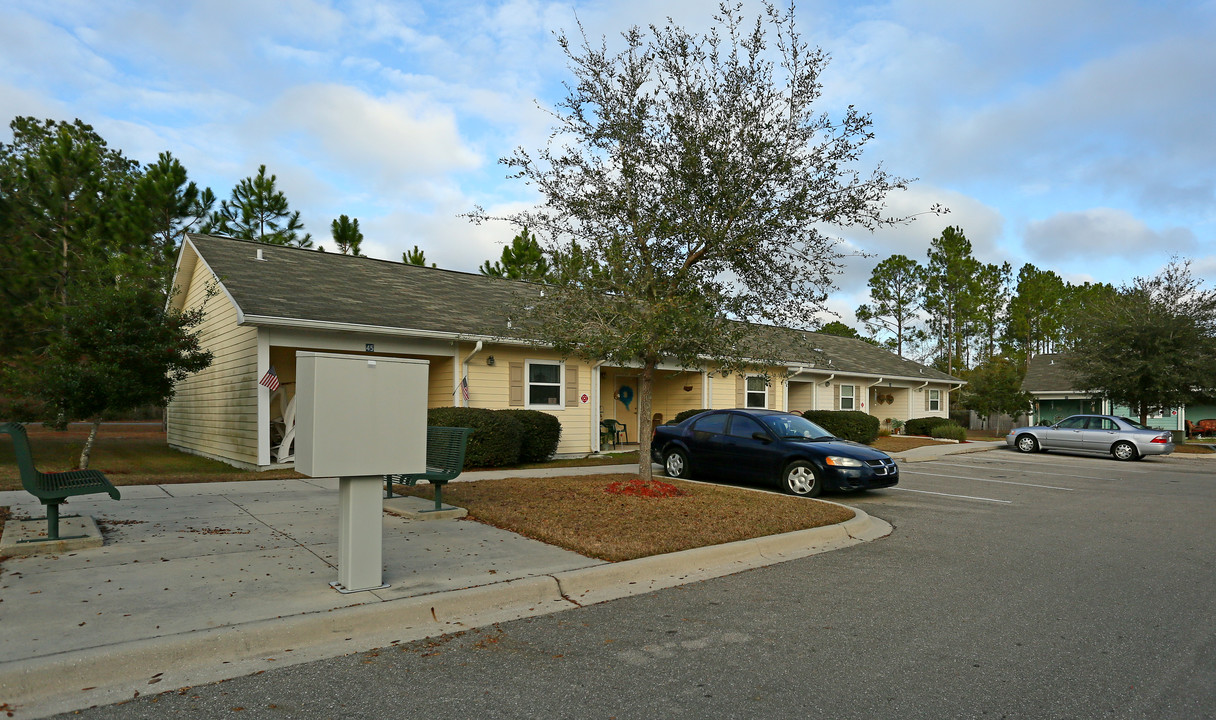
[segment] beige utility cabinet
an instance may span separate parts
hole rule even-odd
[[[302,474],[314,477],[360,476],[424,472],[429,362],[421,360],[311,352],[296,352],[297,397],[295,469]]]
[[[310,477],[339,477],[339,581],[330,584],[343,593],[382,588],[382,475],[396,473],[418,473],[425,472],[426,418],[429,363],[424,360],[309,352],[296,352],[296,409],[295,469]]]

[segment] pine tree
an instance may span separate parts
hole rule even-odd
[[[222,201],[219,209],[211,214],[203,228],[204,233],[215,232],[233,237],[281,245],[292,245],[303,248],[312,248],[311,234],[300,234],[304,230],[299,211],[292,212],[284,193],[276,188],[276,175],[266,175],[266,165],[261,165],[256,176],[244,178],[233,189],[231,199]]]
[[[364,238],[359,226],[358,219],[352,219],[344,214],[331,222],[331,234],[340,253],[356,256],[360,256],[361,244]]]
[[[944,229],[940,236],[932,240],[928,252],[929,261],[926,271],[924,308],[929,314],[929,326],[938,344],[938,352],[947,373],[953,375],[957,368],[965,367],[967,350],[976,313],[977,278],[982,267],[972,254],[972,246],[960,227],[951,226]]]
[[[426,267],[427,263],[424,252],[416,244],[411,251],[403,252],[402,259],[402,263],[413,265]],[[431,263],[430,267],[436,267],[435,263]]]
[[[903,255],[893,255],[877,265],[872,272],[869,282],[871,302],[858,307],[855,312],[857,319],[864,324],[870,333],[887,332],[892,336],[883,344],[901,356],[924,340],[926,336],[918,324],[924,298],[925,269],[917,262]]]
[[[492,266],[489,260],[478,269],[483,275],[520,280],[542,282],[549,278],[550,266],[537,239],[525,227],[513,239],[510,246],[504,247],[500,261],[495,261]]]

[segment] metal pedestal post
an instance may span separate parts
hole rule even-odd
[[[339,478],[339,515],[338,582],[329,584],[340,592],[348,593],[379,589],[387,587],[382,581],[382,525],[383,499],[381,495],[382,475],[371,476],[343,477]]]

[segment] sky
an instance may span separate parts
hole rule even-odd
[[[540,198],[498,161],[520,147],[543,147],[570,74],[554,33],[584,31],[619,48],[620,31],[671,19],[692,31],[710,28],[716,4],[691,0],[424,2],[292,0],[3,0],[0,4],[0,115],[86,121],[125,155],[149,164],[164,150],[180,159],[194,181],[225,199],[237,183],[265,164],[317,243],[333,248],[329,223],[341,213],[360,219],[366,255],[395,260],[416,245],[439,267],[474,272],[484,260],[497,259],[516,231],[504,224],[473,225],[460,216],[481,205],[493,214],[526,208]],[[929,243],[948,225],[961,226],[982,262],[1052,269],[1071,282],[1099,281],[1119,285],[1154,274],[1174,256],[1191,260],[1194,275],[1216,281],[1216,1],[1112,0],[894,0],[874,3],[820,0],[799,3],[795,12],[803,38],[831,54],[819,108],[837,118],[849,104],[871,115],[874,135],[860,163],[917,181],[886,200],[893,214],[914,214],[940,202],[952,212],[877,232],[841,227],[842,249],[851,253],[827,307],[851,325],[874,264],[896,252],[924,262]]]

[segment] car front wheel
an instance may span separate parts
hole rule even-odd
[[[664,457],[664,468],[667,476],[673,478],[688,478],[689,468],[688,458],[685,452],[679,449],[674,449],[667,452]]]
[[[1122,441],[1115,444],[1112,448],[1111,452],[1115,459],[1123,461],[1128,461],[1137,459],[1139,454],[1134,445],[1126,441]]]
[[[1039,444],[1035,437],[1027,434],[1023,434],[1016,439],[1015,446],[1020,452],[1027,453],[1032,453],[1039,450]]]
[[[807,497],[818,497],[822,491],[822,483],[811,464],[805,461],[796,461],[789,464],[785,469],[782,477],[784,490],[792,495]]]

